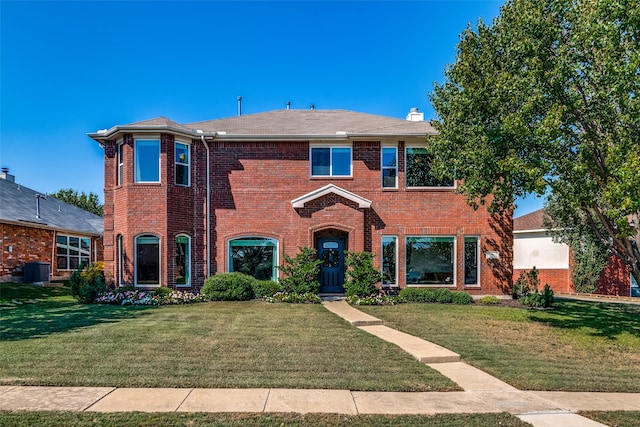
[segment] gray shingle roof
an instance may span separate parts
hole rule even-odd
[[[192,123],[183,125],[189,128],[202,130],[206,132],[225,132],[229,135],[334,135],[338,132],[345,132],[351,135],[370,135],[374,136],[395,135],[423,135],[436,132],[429,122],[413,122],[402,119],[343,110],[315,110],[277,110],[266,112]]]
[[[8,222],[22,224],[29,226],[75,232],[79,234],[97,236],[102,235],[104,227],[102,217],[48,196],[40,199],[40,218],[36,218],[36,194],[44,194],[4,179],[0,178],[0,222]]]
[[[391,136],[415,136],[420,137],[437,133],[428,121],[408,121],[403,119],[343,110],[278,110],[184,124],[180,124],[164,117],[156,118],[124,125],[117,125],[107,129],[87,134],[97,141],[112,139],[122,132],[173,132],[191,137],[212,136],[222,139],[238,139],[260,137],[275,139],[280,137],[307,139],[327,137],[339,138],[344,136],[368,138]]]

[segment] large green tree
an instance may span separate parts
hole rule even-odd
[[[587,229],[609,251],[620,257],[630,268],[635,278],[640,282],[640,234],[638,224],[640,209],[640,17],[640,2],[636,0],[508,0],[491,26],[480,22],[462,32],[455,63],[445,70],[445,82],[435,87],[430,97],[438,118],[433,123],[439,134],[426,142],[433,156],[433,170],[443,176],[452,171],[463,181],[461,188],[471,203],[491,202],[491,209],[509,209],[517,197],[533,193],[541,195],[550,190],[554,200],[553,219],[557,225]]]
[[[54,198],[69,204],[93,213],[100,216],[103,216],[103,206],[100,202],[97,194],[90,192],[87,194],[83,192],[79,193],[77,191],[70,188],[64,188],[66,189],[61,189],[56,192],[48,195]]]

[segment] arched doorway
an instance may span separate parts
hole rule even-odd
[[[348,249],[348,233],[344,231],[336,229],[325,229],[316,232],[314,236],[318,259],[324,262],[319,266],[320,270],[318,279],[320,283],[320,293],[344,293],[345,270],[344,257],[344,251]]]

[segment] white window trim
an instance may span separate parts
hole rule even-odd
[[[124,179],[124,158],[123,160],[124,141],[117,142],[116,151],[117,165],[116,172],[116,176],[117,186],[122,186]]]
[[[133,158],[134,168],[134,182],[137,184],[156,184],[162,182],[162,170],[161,166],[162,148],[162,142],[160,137],[157,138],[153,137],[146,137],[142,138],[134,138],[134,154]],[[137,181],[137,165],[138,161],[137,158],[138,154],[137,147],[137,143],[140,141],[158,141],[158,181]]]
[[[123,241],[123,237],[121,233],[116,236],[116,241],[117,249],[116,247],[117,255],[117,283],[120,288],[123,284],[123,270],[124,272],[123,263],[124,258]]]
[[[77,269],[71,268],[69,263],[70,258],[78,258],[79,265],[81,265],[82,258],[89,258],[89,264],[91,263],[91,259],[92,251],[91,246],[92,242],[92,238],[87,236],[83,236],[60,233],[57,233],[55,236],[56,245],[55,250],[55,260],[56,270],[61,271],[73,271]],[[67,241],[66,245],[67,253],[66,255],[59,255],[57,252],[57,246],[58,244],[57,239],[61,236],[66,237]],[[73,255],[73,256],[68,253],[70,249],[69,241],[71,238],[75,238],[79,239],[78,255]],[[81,250],[82,245],[81,244],[82,239],[89,239],[89,254],[84,256],[82,255]],[[57,260],[59,256],[64,256],[67,260],[67,268],[57,268]]]
[[[404,149],[404,172],[405,178],[404,183],[406,189],[427,190],[449,190],[457,188],[457,181],[453,178],[453,186],[409,186],[407,182],[408,176],[407,168],[408,162],[408,150],[411,149],[421,148],[424,149],[424,146],[416,145],[407,145]]]
[[[162,240],[160,236],[156,234],[152,233],[142,233],[134,236],[134,287],[149,288],[161,287],[162,275]],[[138,263],[137,259],[138,255],[137,251],[138,243],[138,238],[144,236],[153,236],[158,238],[158,260],[159,258],[158,272],[159,282],[156,284],[138,284],[137,280],[138,280],[137,272],[138,268]]]
[[[405,251],[404,264],[405,276],[404,278],[406,287],[429,288],[436,288],[440,287],[453,288],[457,288],[457,239],[455,235],[406,235],[405,238]],[[452,284],[448,285],[444,284],[410,284],[406,282],[407,269],[407,249],[406,251],[407,239],[411,238],[453,238],[453,258],[452,262],[453,268],[453,277]]]
[[[380,155],[381,187],[384,191],[384,189],[398,189],[398,150],[397,146],[386,146],[382,145],[380,149]],[[384,149],[388,149],[392,148],[395,149],[396,164],[395,168],[394,168],[396,172],[395,177],[395,185],[392,187],[384,187],[384,170],[393,168],[383,165],[383,153]]]
[[[381,260],[381,271],[383,274],[384,266],[384,238],[391,238],[395,239],[395,265],[394,284],[384,284],[384,281],[381,282],[381,287],[386,288],[399,287],[398,278],[398,270],[399,272],[398,263],[398,246],[399,239],[397,235],[381,235],[381,255],[380,253]]]
[[[309,173],[311,178],[332,178],[336,179],[347,178],[353,178],[353,147],[351,143],[333,143],[329,144],[309,144]],[[312,150],[315,148],[330,148],[330,175],[313,175],[313,161]],[[333,175],[333,148],[350,148],[350,156],[349,175]]]
[[[175,141],[174,144],[174,184],[178,186],[185,187],[191,187],[191,144],[183,141]],[[187,167],[187,184],[180,184],[176,182],[176,170],[178,165],[185,166]],[[180,163],[176,161],[177,147],[178,143],[179,144],[186,146],[187,150],[187,163]]]
[[[477,265],[476,270],[477,284],[468,284],[464,283],[465,279],[463,276],[463,287],[472,287],[479,288],[481,285],[481,275],[480,277],[481,269],[481,261],[480,236],[476,235],[465,235],[463,239],[463,243],[466,244],[465,239],[468,238],[476,238],[476,253]],[[463,272],[466,272],[466,266],[464,263],[467,259],[463,259]]]
[[[191,236],[181,233],[175,236],[176,241],[178,237],[185,237],[187,238],[189,254],[186,260],[186,266],[188,273],[188,279],[187,283],[183,284],[177,284],[176,282],[176,287],[191,287],[192,277],[191,263],[192,253],[192,241]],[[176,244],[177,246],[177,241]],[[175,276],[175,271],[174,274]]]

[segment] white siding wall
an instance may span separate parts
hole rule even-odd
[[[569,269],[569,247],[565,244],[553,242],[552,237],[546,235],[545,232],[531,233],[514,234],[514,244],[513,251],[514,255],[513,266],[514,269],[530,269],[535,266],[538,269]]]

